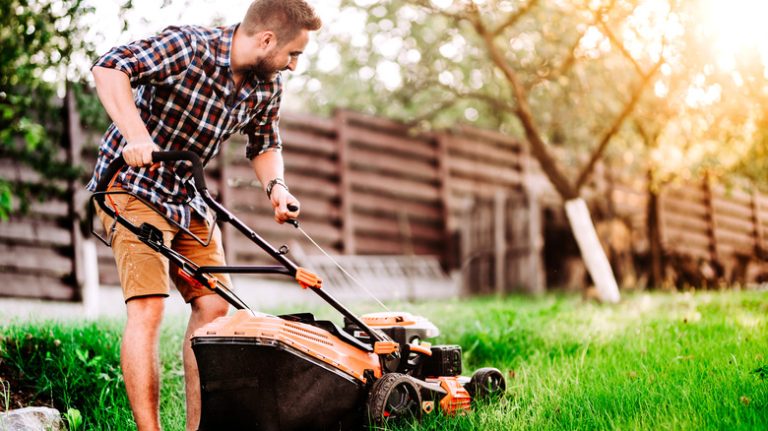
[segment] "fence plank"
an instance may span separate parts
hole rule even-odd
[[[293,129],[284,129],[280,131],[284,142],[283,151],[287,154],[312,154],[324,157],[332,157],[336,155],[336,141],[331,137],[315,134],[310,131]]]
[[[406,201],[386,196],[379,196],[375,199],[370,199],[367,194],[352,191],[353,206],[356,213],[373,214],[380,214],[384,216],[396,217],[401,213],[406,213],[410,219],[440,224],[443,220],[443,210],[438,206],[418,201]]]
[[[41,223],[33,221],[12,221],[0,223],[0,240],[9,241],[18,244],[36,245],[58,247],[71,245],[71,238],[70,233],[67,229],[45,223]]]
[[[346,138],[352,145],[358,148],[367,148],[399,155],[408,158],[430,161],[436,160],[437,154],[436,149],[434,145],[427,144],[415,138],[400,136],[382,134],[371,130],[350,127],[348,130],[345,130]]]
[[[439,178],[435,166],[431,163],[418,160],[409,160],[402,157],[387,153],[383,153],[363,148],[357,148],[353,147],[349,149],[349,160],[352,169],[359,171],[366,171],[375,172],[383,175],[426,182],[435,183]]]
[[[731,200],[727,200],[721,197],[715,197],[713,200],[713,208],[716,214],[722,214],[732,216],[738,219],[747,221],[751,219],[752,213],[752,209],[750,203],[744,204]]]
[[[67,301],[75,300],[75,290],[60,279],[37,274],[2,273],[3,287],[0,291],[0,296],[13,297],[20,297],[44,299]]]
[[[357,214],[356,217],[356,234],[364,233],[369,236],[376,236],[400,238],[405,237],[402,227],[398,219]],[[440,241],[443,237],[441,226],[437,225],[428,225],[420,223],[415,223],[409,220],[410,228],[410,232],[414,240]]]
[[[358,244],[358,254],[365,255],[375,255],[388,254],[401,255],[406,253],[407,246],[397,238],[390,238],[378,236],[370,236],[364,234],[358,234],[356,239]],[[417,255],[434,255],[434,251],[440,247],[441,243],[439,242],[432,243],[424,241],[417,241],[412,244],[413,252]]]
[[[46,274],[52,277],[59,278],[71,274],[73,269],[71,256],[62,255],[54,249],[47,247],[36,247],[25,245],[18,245],[0,244],[0,268],[3,268],[3,272],[11,271],[15,272],[34,273]]]
[[[351,186],[354,190],[361,191],[367,191],[373,194],[378,194],[386,196],[408,199],[433,203],[438,203],[440,199],[440,193],[438,188],[433,185],[429,185],[405,179],[392,177],[390,178],[382,178],[382,176],[366,172],[349,171],[348,175]]]
[[[481,141],[474,141],[458,136],[450,136],[447,141],[447,146],[450,157],[474,160],[480,162],[500,166],[505,166],[513,170],[522,170],[523,159],[520,152],[510,150],[493,145],[489,145],[485,142]]]
[[[454,158],[450,158],[448,162],[449,171],[452,175],[463,178],[474,179],[493,184],[497,184],[508,187],[519,186],[522,182],[522,175],[517,171],[506,169],[502,167],[485,164],[476,161]]]

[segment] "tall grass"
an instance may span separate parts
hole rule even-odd
[[[433,416],[406,429],[450,430],[593,429],[768,429],[768,293],[756,292],[703,293],[689,294],[640,294],[629,296],[617,306],[602,306],[572,297],[481,299],[402,305],[398,308],[427,316],[442,329],[438,342],[463,346],[465,372],[484,366],[499,367],[508,379],[508,394],[503,400],[478,405],[472,413],[456,417]],[[78,408],[84,420],[83,429],[106,430],[134,429],[123,387],[118,358],[121,324],[112,320],[93,323],[10,324],[3,327],[0,348],[0,376],[20,387],[11,387],[9,392],[24,391],[63,410]],[[161,346],[163,381],[161,415],[166,430],[183,430],[183,380],[180,351],[183,322],[175,319],[164,324]]]
[[[486,300],[419,307],[421,313],[442,317],[443,341],[464,346],[467,369],[492,365],[501,368],[508,377],[508,396],[500,403],[482,406],[470,415],[456,419],[436,418],[420,425],[419,429],[449,430],[468,429],[623,429],[768,429],[768,383],[761,374],[767,369],[768,339],[768,294],[757,292],[730,292],[669,295],[638,295],[630,297],[618,306],[599,306],[572,298]]]
[[[68,413],[65,417],[70,429],[101,430],[126,430],[135,429],[125,390],[119,359],[122,322],[113,319],[89,323],[77,322],[63,323],[55,322],[13,323],[0,328],[0,379],[8,390],[0,398],[2,409],[22,407],[13,403],[51,406]],[[184,428],[183,387],[180,353],[183,326],[181,320],[173,319],[163,326],[161,345],[162,380],[162,421],[166,430],[180,430]]]

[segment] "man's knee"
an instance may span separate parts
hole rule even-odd
[[[140,325],[150,327],[159,327],[162,320],[164,310],[165,300],[165,296],[147,296],[133,298],[127,301],[126,305],[129,325]]]
[[[194,299],[191,304],[192,312],[195,318],[204,322],[208,322],[227,314],[229,308],[229,304],[224,299],[217,295],[205,295]]]

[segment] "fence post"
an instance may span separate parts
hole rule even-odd
[[[710,259],[716,262],[719,260],[716,232],[717,228],[715,219],[714,202],[713,204],[714,199],[712,187],[709,175],[705,175],[703,182],[703,186],[705,197],[705,202],[708,230]]]
[[[657,190],[653,190],[649,179],[647,191],[648,195],[647,212],[647,228],[649,240],[649,251],[651,267],[651,287],[658,288],[662,286],[664,268],[663,255],[664,233],[663,216],[665,211],[664,202],[664,193],[661,187]]]
[[[94,240],[83,237],[81,226],[83,219],[82,211],[87,201],[86,193],[77,178],[68,183],[70,228],[73,251],[73,269],[75,289],[83,304],[86,317],[94,317],[98,309],[98,291],[99,287],[98,272],[98,262]],[[75,96],[69,84],[67,84],[64,101],[64,106],[66,121],[66,140],[68,144],[66,150],[67,163],[74,167],[80,167],[82,163],[82,145],[85,140],[76,103]]]
[[[528,246],[527,268],[529,284],[528,288],[530,293],[537,294],[544,293],[546,289],[544,268],[542,262],[542,253],[544,244],[542,220],[541,217],[541,207],[536,193],[530,187],[525,187],[527,205],[528,219]]]
[[[760,198],[759,192],[755,189],[753,189],[751,194],[752,212],[752,220],[754,227],[755,244],[754,249],[754,253],[760,259],[763,254],[764,232],[760,215],[761,211]]]
[[[347,116],[345,111],[340,109],[335,112],[335,121],[338,151],[338,162],[339,182],[342,230],[342,250],[344,254],[355,254],[356,250],[353,214],[353,207],[351,199],[351,185],[349,179],[349,174],[350,164],[348,158],[348,152],[349,144],[347,136]]]
[[[452,213],[453,203],[453,199],[450,188],[449,151],[448,146],[450,137],[446,131],[438,133],[434,134],[432,138],[436,141],[437,149],[437,162],[438,180],[440,183],[440,197],[442,204],[444,242],[447,246],[443,252],[442,259],[450,268],[457,264],[460,268],[462,256],[460,250],[457,254],[454,233],[459,228],[460,220],[455,220]],[[458,253],[459,262],[455,262]]]
[[[495,271],[495,291],[497,295],[502,295],[506,289],[507,238],[506,231],[507,213],[506,209],[507,205],[507,193],[502,189],[497,189],[494,198],[494,220],[493,224],[494,246],[494,255],[495,259],[494,263]]]
[[[460,216],[460,259],[459,266],[461,274],[461,295],[466,296],[472,294],[472,271],[473,257],[472,253],[473,247],[473,235],[472,228],[474,225],[472,217],[472,209],[474,205],[471,199],[465,198],[462,202]]]

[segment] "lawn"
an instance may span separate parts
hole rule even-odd
[[[571,296],[488,298],[401,305],[397,307],[428,317],[442,329],[438,342],[463,345],[465,373],[483,366],[498,366],[508,378],[507,397],[495,403],[478,406],[471,414],[458,417],[432,417],[419,424],[418,429],[451,430],[486,429],[677,429],[768,429],[768,321],[768,291],[627,295],[620,305],[600,305]],[[81,422],[80,429],[113,430],[132,429],[118,364],[119,321],[101,321],[93,323],[10,323],[2,328],[0,371],[2,408],[15,407],[17,402],[52,404],[62,410],[77,409],[82,420],[71,410],[72,424]],[[163,426],[168,430],[183,430],[183,383],[179,350],[184,322],[172,318],[164,324],[162,347],[163,378],[162,405]]]

